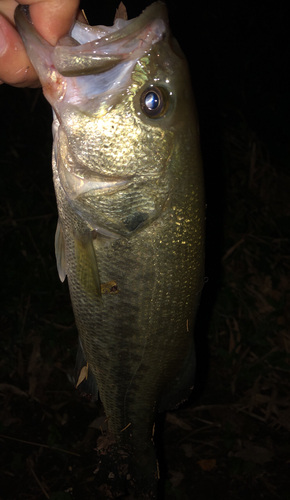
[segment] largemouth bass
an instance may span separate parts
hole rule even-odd
[[[53,174],[59,217],[56,239],[56,252],[59,275],[62,281],[67,277],[80,343],[77,380],[80,386],[93,397],[100,396],[108,421],[109,433],[117,448],[128,451],[135,476],[144,489],[154,497],[154,476],[158,473],[152,441],[156,412],[174,408],[189,396],[193,385],[195,364],[193,330],[196,312],[203,284],[204,222],[204,198],[197,118],[186,61],[182,52],[169,30],[167,10],[164,4],[157,2],[148,7],[137,19],[128,20],[117,18],[112,27],[99,26],[93,27],[76,22],[69,36],[60,40],[56,47],[52,47],[39,36],[30,20],[28,7],[17,6],[15,20],[29,56],[39,76],[45,96],[54,110],[53,129]]]

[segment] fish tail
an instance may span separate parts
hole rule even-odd
[[[117,498],[122,494],[129,495],[138,500],[157,499],[157,494],[159,474],[158,464],[153,446],[147,447],[138,451],[118,442],[110,442],[109,436],[104,437],[104,435],[100,438],[107,445],[106,449],[102,448],[98,451],[100,461],[97,482],[101,485],[106,482],[110,491],[111,498]]]

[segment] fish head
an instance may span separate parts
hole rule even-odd
[[[170,32],[166,7],[162,2],[156,2],[150,6],[138,17],[132,20],[116,19],[113,26],[89,26],[76,21],[69,36],[61,38],[55,48],[44,41],[36,31],[30,19],[28,7],[19,6],[16,10],[15,20],[27,51],[42,84],[44,94],[54,110],[54,155],[61,185],[70,204],[94,229],[109,233],[128,236],[157,219],[169,206],[170,193],[177,189],[185,189],[187,182],[182,161],[176,161],[176,157],[181,154],[190,155],[193,128],[198,127],[192,112],[193,101],[185,57]]]

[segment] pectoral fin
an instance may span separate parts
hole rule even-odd
[[[75,251],[77,267],[77,274],[78,280],[86,293],[101,298],[101,286],[97,262],[93,244],[93,234],[91,231],[89,234],[81,235],[75,235],[74,241],[75,247]]]
[[[55,237],[55,250],[57,265],[58,272],[61,282],[65,282],[64,281],[66,277],[66,269],[65,248],[65,242],[62,227],[60,221],[58,220],[56,232]]]

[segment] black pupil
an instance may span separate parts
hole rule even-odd
[[[144,102],[144,103],[149,110],[154,110],[158,107],[159,103],[159,96],[154,92],[149,92],[146,96]]]

